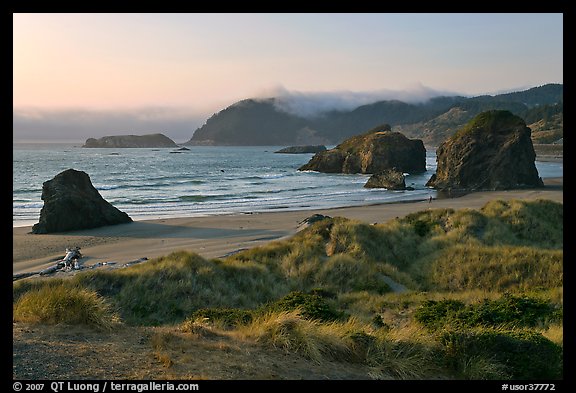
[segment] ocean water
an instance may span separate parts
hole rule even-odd
[[[274,152],[286,146],[246,147],[214,147],[192,146],[189,150],[140,148],[112,149],[81,148],[81,144],[39,144],[13,143],[13,227],[37,224],[43,203],[41,199],[42,184],[64,170],[71,168],[86,172],[103,198],[135,220],[263,212],[285,210],[308,210],[399,201],[420,200],[437,195],[434,190],[427,188],[425,184],[436,169],[435,151],[426,151],[426,173],[406,176],[406,184],[413,187],[414,191],[390,191],[383,189],[367,189],[363,187],[370,175],[327,174],[314,172],[299,172],[297,168],[308,162],[314,154],[278,154]],[[563,176],[563,163],[535,162],[541,178]]]

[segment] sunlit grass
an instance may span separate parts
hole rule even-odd
[[[56,281],[49,284],[31,290],[21,295],[15,302],[13,306],[13,317],[14,321],[31,323],[52,324],[86,325],[99,329],[109,330],[120,321],[107,301],[95,292],[63,281]]]

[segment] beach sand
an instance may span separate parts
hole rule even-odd
[[[524,199],[528,200],[547,199],[563,203],[563,178],[544,179],[545,187],[540,189],[476,192],[456,198],[435,199],[430,204],[428,200],[412,202],[398,202],[366,206],[316,210],[292,211],[183,218],[136,221],[131,223],[57,234],[30,234],[31,227],[13,227],[13,273],[34,272],[55,265],[55,261],[64,258],[66,247],[81,247],[83,266],[90,266],[100,262],[115,262],[117,266],[144,258],[150,259],[183,250],[197,253],[206,258],[219,258],[239,250],[251,248],[278,239],[290,236],[297,232],[302,221],[315,213],[335,217],[339,216],[371,223],[381,223],[417,211],[435,208],[480,208],[493,199]]]

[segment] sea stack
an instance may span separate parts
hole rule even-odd
[[[388,169],[378,173],[372,175],[368,180],[364,186],[366,188],[384,188],[390,190],[406,190],[405,178],[403,173],[394,168],[392,169]]]
[[[523,119],[505,110],[491,110],[479,114],[437,148],[437,170],[426,185],[439,190],[459,190],[463,191],[500,190],[523,188],[543,187],[542,179],[538,175],[535,163],[536,156],[531,138],[531,130],[526,125]]]
[[[352,174],[357,173],[372,174],[395,168],[400,171],[410,173],[420,173],[426,171],[426,152],[423,142],[418,139],[409,139],[401,133],[391,131],[390,125],[385,124],[360,135],[349,138],[334,148],[315,154],[308,163],[299,168],[300,171],[309,170],[327,173],[345,173]]]
[[[43,183],[41,199],[45,202],[41,210],[39,222],[33,226],[32,233],[41,234],[78,230],[131,222],[131,218],[105,200],[93,186],[89,177],[85,172],[72,169],[67,169],[57,175],[52,179]]]

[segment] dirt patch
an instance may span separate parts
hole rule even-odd
[[[122,327],[110,332],[95,331],[87,327],[58,325],[53,326],[13,323],[13,378],[35,380],[47,379],[62,380],[108,380],[112,379],[143,380],[355,380],[369,380],[370,367],[361,364],[330,362],[317,363],[282,349],[266,347],[254,342],[241,341],[226,335],[213,335],[205,337],[181,332],[175,327]]]

